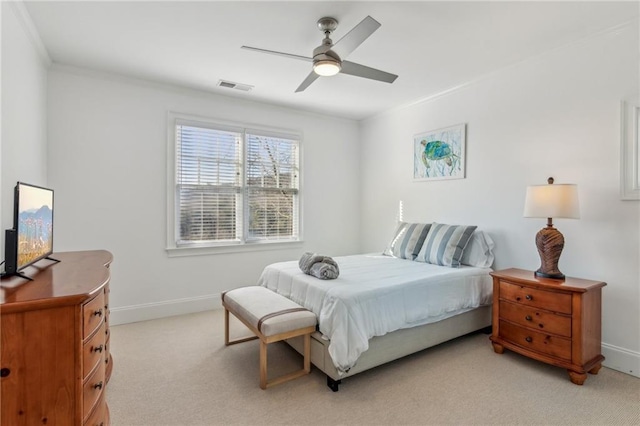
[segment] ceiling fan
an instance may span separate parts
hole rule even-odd
[[[314,49],[312,57],[298,55],[246,46],[242,46],[243,49],[282,56],[314,63],[313,70],[295,91],[300,92],[304,90],[320,76],[330,76],[340,73],[356,76],[389,83],[393,83],[398,76],[393,74],[348,61],[343,60],[379,28],[381,24],[371,17],[367,16],[340,40],[334,44],[330,37],[331,33],[337,28],[338,21],[331,17],[323,17],[317,21],[318,28],[326,35],[321,45]]]

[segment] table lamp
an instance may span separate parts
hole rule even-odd
[[[564,236],[553,226],[552,218],[572,218],[576,219],[580,218],[579,211],[577,184],[554,184],[554,179],[550,177],[547,185],[536,185],[527,187],[524,211],[524,217],[537,218],[547,218],[547,226],[539,231],[536,236],[536,245],[541,261],[541,266],[534,274],[539,277],[558,279],[564,279],[565,277],[558,268],[558,261],[564,246]]]

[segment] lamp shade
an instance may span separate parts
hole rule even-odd
[[[577,185],[573,184],[548,184],[546,185],[536,185],[527,187],[524,211],[524,217],[543,218],[571,218],[576,219],[580,218]]]

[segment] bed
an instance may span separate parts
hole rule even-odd
[[[386,250],[386,254],[369,254],[335,257],[340,269],[339,278],[332,280],[322,280],[301,272],[297,261],[281,262],[268,265],[260,276],[258,284],[286,297],[315,313],[318,318],[318,330],[312,335],[311,362],[327,375],[327,385],[336,392],[341,380],[352,375],[491,325],[492,280],[490,275],[493,243],[485,233],[480,232],[467,238],[475,243],[467,252],[477,251],[477,241],[482,240],[482,253],[491,255],[482,257],[482,262],[469,262],[479,266],[464,265],[464,260],[456,267],[445,266],[417,260],[428,241],[424,235],[429,232],[422,229],[423,237],[402,249],[407,257],[395,256],[393,248]],[[291,338],[288,343],[300,352],[303,342]],[[429,259],[424,253],[421,259]]]

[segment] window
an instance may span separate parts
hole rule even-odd
[[[225,125],[173,116],[170,121],[173,132],[173,150],[174,170],[172,182],[173,200],[170,207],[174,213],[170,226],[169,248],[225,246],[299,241],[299,136],[292,133]]]

